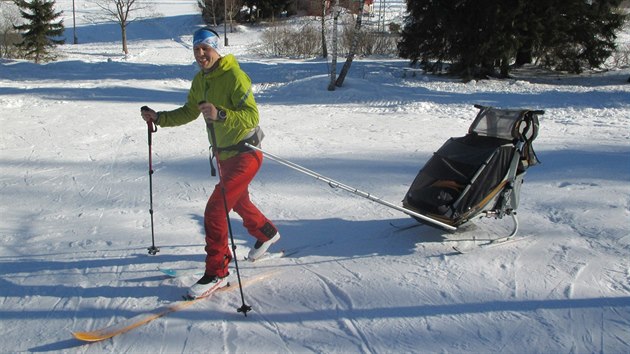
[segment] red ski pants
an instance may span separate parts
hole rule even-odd
[[[221,176],[219,183],[215,187],[207,203],[204,214],[206,263],[205,272],[209,275],[215,275],[219,277],[224,277],[228,275],[228,264],[233,259],[229,246],[227,218],[221,184],[223,184],[228,211],[233,210],[241,216],[245,227],[252,236],[261,241],[267,241],[277,233],[277,229],[250,200],[248,186],[260,168],[263,158],[262,153],[258,151],[248,151],[223,161],[218,160]]]

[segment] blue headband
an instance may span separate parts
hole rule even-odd
[[[205,44],[217,50],[219,46],[219,38],[216,34],[211,31],[207,29],[199,29],[194,33],[193,38],[193,47],[201,44]]]

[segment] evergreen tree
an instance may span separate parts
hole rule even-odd
[[[614,11],[620,4],[621,0],[608,0],[590,1],[576,0],[566,1],[554,0],[555,10],[554,23],[550,30],[546,30],[541,52],[543,64],[560,70],[564,70],[575,73],[579,73],[585,68],[595,68],[600,66],[611,54],[615,49],[616,32],[624,24],[624,16]]]
[[[20,13],[27,23],[18,26],[14,26],[14,29],[22,33],[22,42],[16,45],[22,50],[25,57],[34,60],[36,64],[45,61],[52,60],[56,57],[52,54],[52,50],[58,45],[62,44],[66,41],[60,38],[64,31],[63,21],[53,22],[62,15],[62,12],[54,12],[55,1],[39,0],[25,1],[27,0],[14,0],[14,2],[20,9]]]
[[[440,63],[453,59],[452,39],[456,37],[456,28],[449,23],[456,21],[449,16],[455,16],[458,0],[445,0],[438,2],[431,0],[407,0],[407,9],[409,14],[406,18],[401,34],[401,40],[398,45],[400,57],[411,59],[413,63],[419,61],[431,71],[438,71]],[[432,65],[429,60],[436,60]]]
[[[498,2],[494,0],[479,0],[477,1],[465,1],[458,7],[457,12],[461,26],[455,40],[457,44],[454,48],[454,52],[452,56],[456,62],[453,69],[465,78],[480,77],[491,75],[507,76],[510,62],[515,55],[519,41],[514,34],[516,26],[513,19],[518,13],[520,0],[505,0]]]
[[[452,63],[451,72],[466,78],[494,75],[507,76],[512,63],[519,65],[530,63],[537,57],[541,63],[558,69],[579,72],[585,67],[598,67],[615,49],[615,33],[623,24],[624,16],[614,11],[622,0],[441,0],[407,0],[408,15],[406,19],[399,48],[399,56],[416,61],[442,63],[447,61]],[[428,68],[434,70],[439,66],[433,65]]]

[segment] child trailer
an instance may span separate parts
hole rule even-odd
[[[511,216],[514,224],[512,233],[507,237],[513,237],[518,232],[518,220],[516,216],[521,186],[527,169],[539,163],[532,145],[538,133],[539,125],[538,115],[543,115],[545,111],[501,109],[476,105],[479,111],[466,136],[448,139],[419,172],[402,201],[404,207],[453,227],[458,227],[479,216],[502,218],[507,215]],[[422,223],[427,223],[420,219],[416,219]]]

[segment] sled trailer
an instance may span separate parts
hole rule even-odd
[[[516,215],[523,178],[528,168],[539,163],[532,145],[538,134],[539,126],[539,117],[545,111],[522,109],[504,109],[475,105],[479,111],[466,135],[462,137],[450,138],[434,154],[419,172],[403,199],[404,207],[451,226],[458,227],[477,217],[488,217],[501,218],[511,216],[515,224],[511,236],[515,235],[518,229],[518,222]]]

